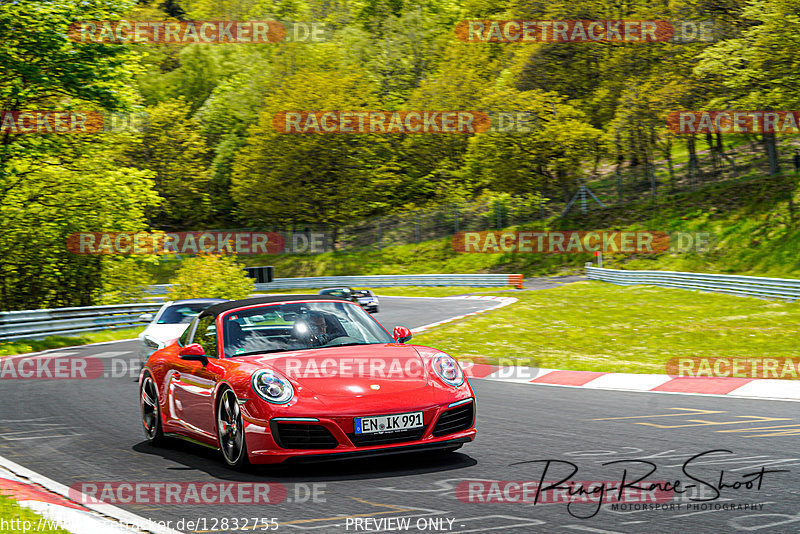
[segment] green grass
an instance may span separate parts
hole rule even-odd
[[[21,507],[13,500],[0,494],[0,518],[11,524],[2,526],[14,527],[8,529],[0,527],[0,534],[20,534],[23,532],[34,532],[46,534],[69,534],[67,530],[47,528],[49,524],[42,523],[39,529],[41,516],[28,509]],[[13,519],[14,523],[10,523]]]
[[[577,282],[552,289],[512,293],[519,299],[517,303],[415,336],[413,342],[440,348],[457,358],[483,363],[503,363],[498,359],[519,359],[524,365],[558,369],[655,374],[666,374],[666,362],[675,357],[796,357],[796,332],[800,317],[800,305],[786,302],[648,286],[620,286],[599,282]]]
[[[27,340],[0,342],[0,357],[59,348],[111,341],[135,338],[143,329],[141,326],[135,328],[131,328],[107,330],[85,333],[78,336],[52,336],[39,340]]]

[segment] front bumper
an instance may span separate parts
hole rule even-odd
[[[474,431],[472,436],[442,440],[438,440],[428,443],[421,443],[386,448],[340,452],[328,452],[323,454],[297,455],[290,456],[283,461],[287,464],[314,463],[314,462],[344,460],[420,452],[427,452],[439,450],[455,449],[466,443],[473,441],[474,437]]]
[[[245,433],[249,459],[252,464],[272,464],[286,461],[305,462],[354,458],[456,448],[473,440],[476,434],[475,423],[475,403],[474,398],[468,403],[453,403],[423,408],[403,408],[395,413],[422,411],[424,427],[418,434],[398,432],[379,435],[395,441],[389,443],[373,444],[358,440],[354,434],[353,416],[316,417],[312,416],[280,417],[266,422],[245,418]],[[336,442],[325,448],[292,448],[283,441],[274,420],[278,419],[284,424],[323,427]],[[457,427],[453,427],[451,420],[454,412],[460,409],[463,414],[468,407],[473,415]],[[458,404],[455,408],[449,404]]]

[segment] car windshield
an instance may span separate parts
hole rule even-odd
[[[345,302],[294,302],[282,304],[260,306],[244,310],[236,310],[226,315],[223,320],[224,349],[226,357],[282,351],[312,349],[348,345],[393,343],[394,339],[368,314],[361,307]]]
[[[318,293],[322,295],[327,295],[338,296],[342,297],[346,296],[347,291],[342,289],[325,289],[327,290],[322,290]]]
[[[210,303],[190,303],[188,304],[178,304],[167,307],[158,319],[157,324],[188,324],[198,314],[210,305]]]
[[[369,291],[365,290],[354,290],[353,293],[354,296],[360,298],[365,298],[370,297],[372,296]]]

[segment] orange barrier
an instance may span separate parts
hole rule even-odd
[[[521,274],[508,274],[508,281],[509,285],[512,285],[519,289],[523,289],[523,282],[524,276]]]

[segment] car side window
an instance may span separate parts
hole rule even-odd
[[[189,344],[189,340],[193,329],[197,321],[198,320],[193,320],[185,330],[179,338],[178,341],[179,346],[183,347]]]
[[[217,338],[215,317],[207,316],[199,320],[193,340],[194,343],[201,344],[207,357],[218,357],[217,350]]]

